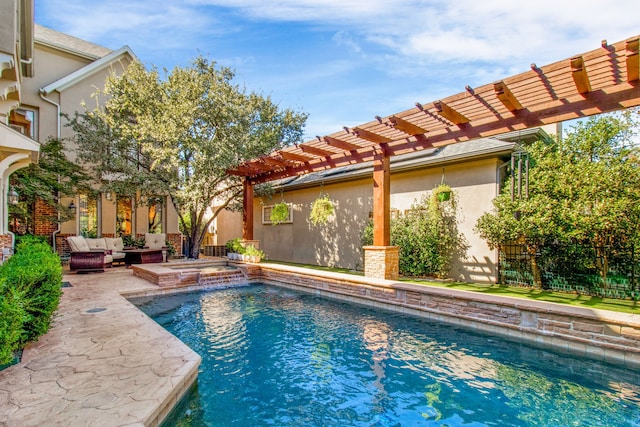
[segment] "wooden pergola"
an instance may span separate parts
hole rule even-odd
[[[253,240],[253,185],[292,176],[363,162],[374,162],[373,179],[374,245],[369,249],[390,248],[389,218],[390,182],[389,160],[392,156],[475,139],[627,108],[640,105],[639,56],[640,35],[610,45],[604,40],[598,49],[541,67],[531,63],[531,69],[523,73],[475,88],[467,86],[463,92],[428,103],[416,103],[413,108],[385,117],[376,116],[375,120],[300,144],[288,147],[239,165],[228,172],[245,178],[244,195],[243,236],[245,240]],[[393,278],[394,274],[392,265],[384,278]]]

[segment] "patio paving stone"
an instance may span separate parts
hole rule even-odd
[[[114,268],[103,273],[81,275],[65,273],[63,280],[71,283],[72,287],[64,288],[60,306],[48,333],[25,349],[21,363],[0,371],[0,427],[53,426],[154,426],[160,422],[161,414],[167,414],[167,406],[175,401],[185,392],[196,373],[200,362],[199,356],[127,301],[120,293],[152,291],[158,287],[132,275],[132,269]]]

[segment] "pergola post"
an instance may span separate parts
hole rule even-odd
[[[370,277],[395,280],[398,278],[399,262],[399,247],[390,245],[390,158],[384,149],[375,155],[373,163],[374,168],[373,177],[373,223],[374,228],[373,245],[364,247],[365,259],[365,276]]]
[[[253,184],[246,177],[243,184],[243,224],[242,229],[243,237],[243,241],[245,245],[253,246],[257,248],[259,247],[259,242],[254,239],[253,221],[254,217],[254,199]]]

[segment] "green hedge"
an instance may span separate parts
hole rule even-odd
[[[0,336],[0,365],[11,362],[15,351],[47,332],[53,315],[58,306],[61,294],[62,274],[62,267],[58,256],[52,252],[51,247],[37,239],[23,238],[17,246],[15,255],[0,267]]]

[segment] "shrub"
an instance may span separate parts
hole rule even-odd
[[[57,255],[53,254],[49,245],[34,238],[24,238],[17,246],[15,254],[4,264],[0,268],[0,303],[3,315],[0,324],[0,341],[3,345],[3,353],[15,351],[17,337],[19,346],[36,339],[48,330],[53,313],[57,309],[61,295],[62,269],[60,261]],[[4,351],[5,343],[10,350]]]
[[[406,216],[391,220],[391,244],[399,247],[399,273],[405,276],[430,276],[445,277],[449,272],[453,260],[462,257],[467,248],[464,238],[457,229],[455,194],[450,194],[450,201],[440,201],[439,192],[433,191],[430,197],[424,197],[412,206],[412,210]],[[361,241],[364,246],[373,244],[373,224],[371,220],[362,232]]]
[[[26,314],[21,304],[21,297],[15,293],[15,289],[8,289],[4,280],[0,284],[0,365],[4,365],[12,362],[14,357],[14,352],[18,350],[21,342],[22,326],[27,318]]]
[[[138,239],[130,235],[123,235],[122,238],[124,247],[143,248],[145,244],[144,238],[142,238]]]

